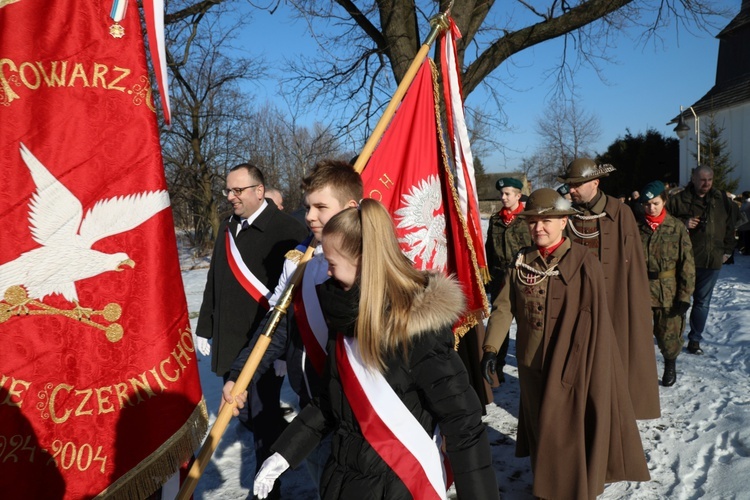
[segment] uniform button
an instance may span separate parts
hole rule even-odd
[[[538,311],[542,311],[544,308],[544,307],[540,305],[539,307],[538,305]]]
[[[537,322],[536,325],[537,327],[541,327],[542,325],[542,323],[541,322]]]
[[[540,289],[539,292],[539,294],[544,294],[544,290]]]

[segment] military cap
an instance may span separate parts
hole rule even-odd
[[[522,216],[534,216],[538,215],[551,216],[565,216],[577,214],[579,211],[573,208],[571,202],[562,197],[556,190],[548,188],[540,188],[531,193],[525,206],[525,210],[517,215]]]
[[[499,179],[496,183],[496,188],[499,192],[505,187],[511,187],[516,188],[520,190],[523,189],[523,182],[515,178],[507,177]]]
[[[643,188],[642,193],[640,197],[641,202],[644,203],[650,201],[661,194],[665,189],[664,185],[660,180],[656,180],[649,183]]]
[[[611,172],[615,171],[615,168],[609,164],[598,165],[594,160],[586,158],[578,158],[569,163],[563,175],[559,176],[557,180],[566,184],[587,182],[596,179],[606,176]]]
[[[557,188],[556,191],[562,196],[569,194],[569,188],[568,184],[563,184]]]

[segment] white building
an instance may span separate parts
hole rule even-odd
[[[692,169],[696,167],[697,137],[706,137],[709,121],[712,116],[719,130],[723,129],[721,138],[726,142],[731,161],[735,168],[731,176],[739,179],[738,192],[750,190],[750,0],[742,0],[740,12],[717,36],[720,41],[715,84],[705,95],[671,122],[683,127],[687,125],[686,133],[680,140],[679,177],[681,186],[689,182]],[[680,117],[684,125],[678,123]],[[700,133],[696,135],[696,127]]]

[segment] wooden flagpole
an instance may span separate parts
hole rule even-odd
[[[312,256],[314,250],[314,246],[309,246],[302,258],[290,282],[274,307],[270,318],[239,375],[231,392],[233,398],[242,393],[247,389],[279,323],[290,305],[295,291],[301,281],[305,266]],[[224,403],[205,441],[191,467],[185,480],[176,496],[176,500],[189,500],[198,482],[228,425],[231,420],[233,410],[236,406],[236,401],[231,404]]]
[[[452,1],[446,12],[437,14],[430,20],[431,30],[397,88],[391,100],[359,155],[353,167],[356,172],[361,173],[375,149],[418,71],[427,55],[432,44],[437,38],[440,33],[449,27],[448,21],[449,13],[453,3]]]

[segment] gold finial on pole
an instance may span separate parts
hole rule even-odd
[[[450,10],[454,4],[452,0],[445,12],[436,15],[430,20],[431,30],[397,88],[391,100],[359,155],[353,167],[356,172],[361,173],[386,129],[425,58],[432,44],[437,38],[440,33],[449,27],[448,21]]]

